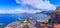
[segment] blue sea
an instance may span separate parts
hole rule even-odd
[[[18,16],[15,14],[0,14],[0,28],[4,28],[4,26],[14,21],[18,20]],[[2,24],[2,25],[1,26],[1,24]]]

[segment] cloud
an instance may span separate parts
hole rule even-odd
[[[12,10],[0,10],[0,13],[35,13],[44,11],[48,11],[55,10],[56,6],[55,8],[55,5],[51,4],[49,0],[43,0],[45,1],[41,0],[16,0],[17,5],[18,4],[19,4],[23,5],[19,7],[21,8],[17,8]]]
[[[51,10],[55,10],[56,9],[55,5],[51,4],[49,0],[43,0],[45,1],[41,0],[16,0],[16,3],[25,5],[29,5],[36,8],[45,10],[50,11]]]

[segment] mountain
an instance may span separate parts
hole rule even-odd
[[[43,12],[38,12],[34,14],[38,14],[42,13],[47,15],[51,15],[52,12],[55,12],[53,11],[41,11]]]

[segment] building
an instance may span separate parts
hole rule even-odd
[[[24,20],[21,22],[22,21],[17,21],[16,23],[16,21],[9,24],[4,28],[34,28],[35,26],[34,24],[31,20],[27,19],[26,19]]]
[[[13,22],[7,25],[5,28],[21,28],[19,20],[18,22]]]
[[[48,28],[48,21],[46,20],[37,20],[35,25],[36,27],[37,28]]]
[[[27,19],[25,19],[23,23],[23,28],[34,28],[35,27],[33,22],[31,20]]]

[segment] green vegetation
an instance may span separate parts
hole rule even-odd
[[[25,20],[29,23],[31,23],[29,18],[28,18]]]
[[[22,27],[24,28],[29,28],[28,24],[27,24]]]
[[[29,18],[25,18],[27,19],[20,20],[20,23],[24,23],[24,21],[27,21],[27,23],[31,23]],[[28,24],[24,25],[23,24],[23,28],[29,28]]]
[[[24,20],[20,20],[20,23],[24,23]]]
[[[24,23],[25,20],[29,23],[31,23],[29,18],[27,18],[19,21],[21,22],[19,23]]]

